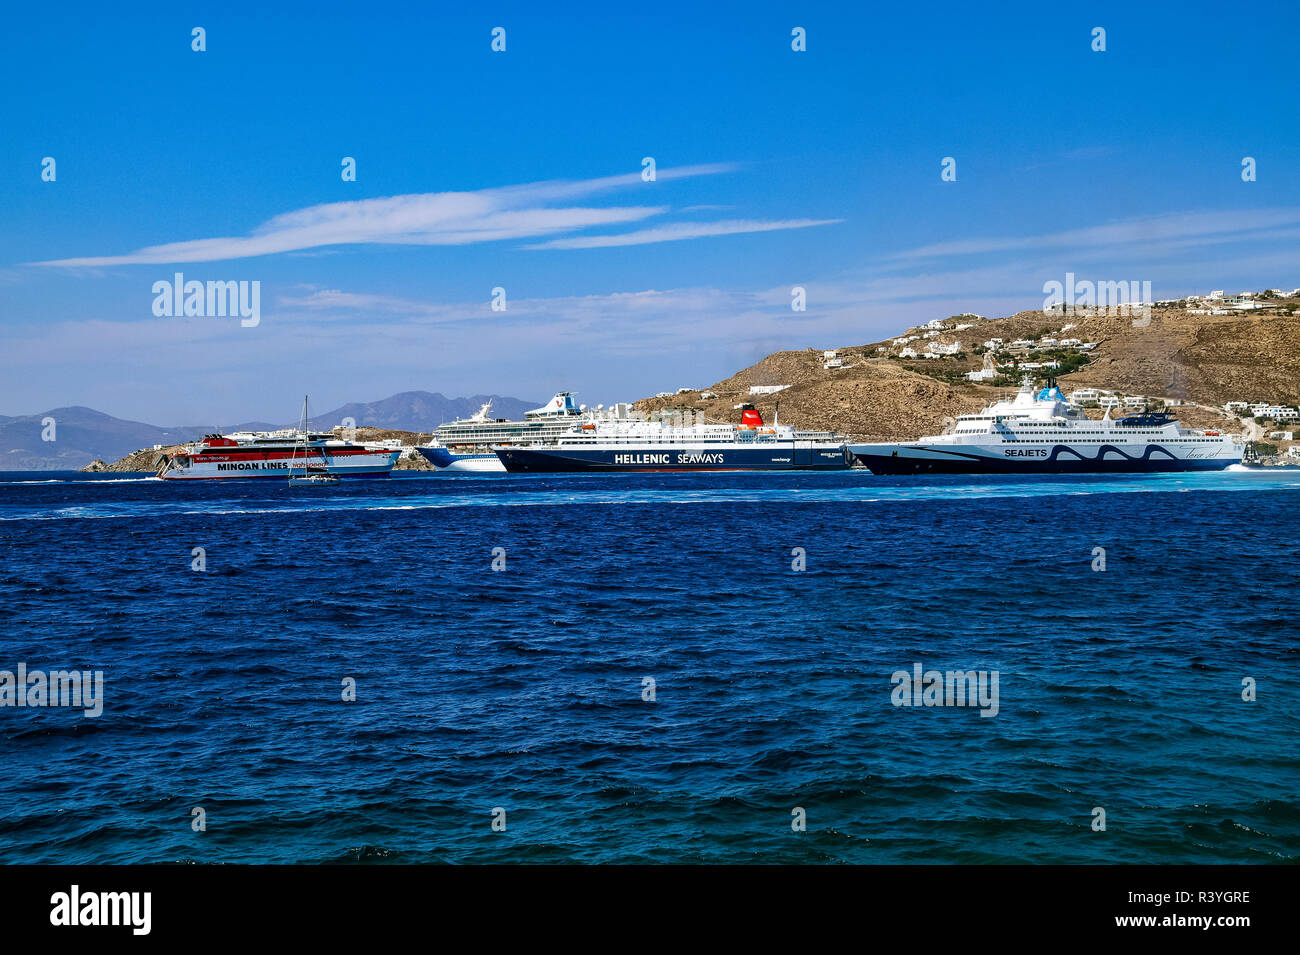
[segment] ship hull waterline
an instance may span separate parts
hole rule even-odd
[[[501,448],[496,453],[509,473],[637,472],[724,471],[840,471],[850,468],[850,461],[841,449],[792,449],[788,447],[712,450],[675,450],[545,449]]]
[[[495,453],[459,454],[440,447],[416,447],[417,452],[426,460],[436,468],[438,473],[464,474],[469,473],[502,473],[506,470]]]
[[[342,478],[378,478],[389,477],[400,455],[399,451],[350,454],[326,454],[323,461],[320,455],[230,455],[217,460],[196,460],[188,464],[167,463],[156,475],[163,480],[246,480],[275,479],[284,480],[292,475],[296,468],[300,475],[309,466],[319,466],[332,475]]]
[[[1057,446],[1039,456],[1004,457],[923,446],[917,447],[858,449],[850,445],[849,453],[874,474],[885,476],[930,474],[1055,474],[1166,473],[1223,470],[1242,461],[1240,457],[1179,458],[1159,446],[1146,446],[1141,454],[1131,455],[1118,448],[1100,448],[1095,456],[1087,457],[1067,447]]]

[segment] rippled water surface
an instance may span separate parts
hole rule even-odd
[[[0,708],[0,858],[12,862],[257,861],[1274,862],[1300,859],[1300,627],[1296,625],[1300,471],[1080,478],[874,478],[867,473],[409,477],[294,490],[275,482],[175,482],[53,473],[0,474],[0,668],[103,670],[106,706],[97,720],[66,709]],[[999,709],[893,706],[891,673],[923,668],[998,671]],[[791,831],[793,809],[806,811],[807,832]],[[192,809],[202,806],[208,830],[191,830]],[[1257,701],[1242,701],[1242,679],[1255,680]],[[356,680],[356,703],[341,700],[346,678]],[[1093,831],[1094,807],[1106,810],[1106,831]],[[506,831],[491,829],[495,807],[505,809]],[[505,570],[492,571],[494,548],[504,548]],[[1105,571],[1092,570],[1096,547],[1105,548]],[[201,546],[207,571],[190,569]]]

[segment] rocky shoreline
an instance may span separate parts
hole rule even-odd
[[[99,473],[115,472],[130,473],[153,473],[157,471],[161,457],[181,449],[181,444],[159,449],[148,448],[135,451],[116,461],[108,463],[98,459],[77,470],[84,472]]]

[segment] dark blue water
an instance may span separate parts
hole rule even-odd
[[[1300,628],[1296,625],[1300,476],[1296,472],[1054,479],[882,478],[858,473],[412,478],[290,490],[279,483],[179,483],[42,474],[4,475],[0,484],[0,669],[101,669],[106,677],[104,714],[96,720],[65,709],[0,708],[0,858],[10,862],[298,861],[619,862],[1279,862],[1300,858]],[[893,706],[891,674],[913,667],[999,671],[999,709]],[[193,547],[206,549],[206,572],[191,571]],[[791,831],[793,808],[806,810],[807,832]],[[341,701],[344,678],[356,679],[357,702]],[[1258,700],[1242,701],[1244,677],[1256,680]],[[1092,831],[1094,806],[1106,809],[1106,831]],[[791,570],[794,547],[806,549],[806,571]],[[1106,571],[1092,571],[1094,547],[1106,548]],[[207,831],[190,828],[196,806],[206,810]],[[643,678],[656,680],[656,701],[642,701]],[[494,807],[505,809],[506,831],[491,829]],[[506,570],[490,569],[496,547],[505,549]]]

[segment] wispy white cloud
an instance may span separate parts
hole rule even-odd
[[[525,246],[529,249],[572,249],[617,247],[727,235],[803,228],[838,223],[841,219],[793,219],[789,220],[728,220],[712,222],[684,222],[618,234],[568,237]]]
[[[992,317],[1043,305],[1042,282],[1064,277],[1062,261],[1016,255],[1005,261],[959,269],[919,264],[909,275],[883,275],[878,269],[806,279],[808,312],[792,313],[789,286],[644,288],[635,291],[511,299],[506,312],[492,312],[488,301],[448,301],[433,295],[396,296],[383,290],[287,286],[265,296],[262,324],[251,330],[230,319],[147,317],[144,321],[44,320],[13,329],[5,340],[6,376],[0,376],[0,409],[10,414],[80,403],[141,420],[158,420],[158,408],[170,408],[170,422],[263,420],[310,392],[322,407],[414,388],[466,394],[488,391],[540,399],[560,388],[581,388],[584,402],[624,400],[683,385],[706,386],[776,349],[855,345],[891,336],[919,321],[969,310]],[[1155,267],[1141,265],[1132,247],[1120,248],[1086,277],[1152,278],[1159,298],[1223,287],[1246,289],[1295,284],[1296,248],[1293,244],[1260,251],[1232,245],[1238,254],[1176,257]],[[268,375],[263,364],[249,360],[250,347],[263,354],[300,356],[288,373]],[[175,369],[199,361],[209,370],[182,393],[175,391]],[[130,375],[103,375],[104,354],[131,355]]]
[[[34,263],[42,266],[87,268],[139,264],[169,264],[216,261],[360,244],[460,245],[516,239],[529,239],[638,222],[671,211],[663,204],[596,207],[568,204],[614,190],[641,189],[641,196],[656,196],[654,188],[634,173],[577,181],[551,181],[466,192],[423,193],[317,205],[274,216],[246,235],[193,239],[154,245],[123,254],[77,257]],[[656,183],[729,172],[738,167],[724,163],[658,170]],[[712,224],[715,230],[702,235],[800,226],[751,223],[745,228],[734,222]],[[593,244],[633,244],[690,237],[670,230],[658,239],[634,232],[627,243],[613,243],[603,236]]]
[[[1256,234],[1269,229],[1300,224],[1300,207],[1256,210],[1175,213],[1130,219],[1112,223],[1045,234],[1009,237],[980,237],[936,243],[904,251],[888,257],[896,262],[952,256],[1062,249],[1107,248],[1125,245],[1178,241],[1185,247],[1190,243],[1209,244],[1267,237]]]

